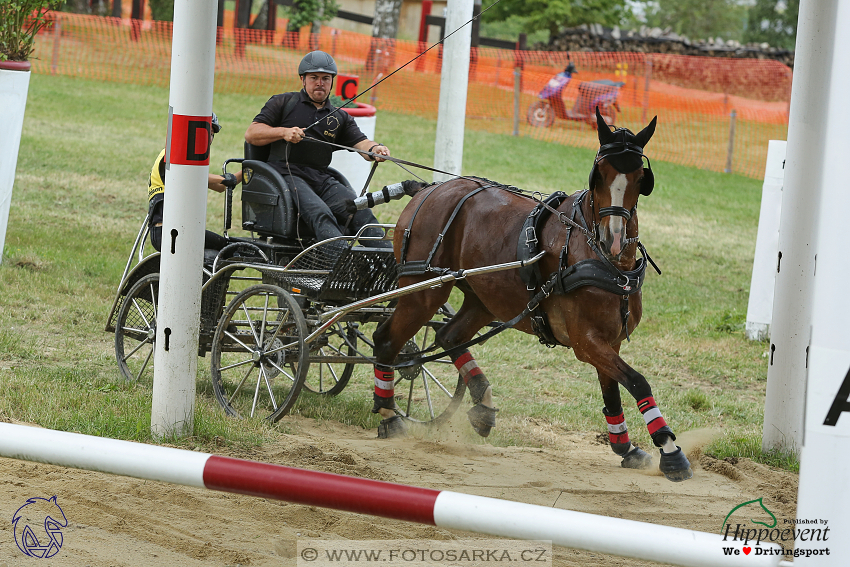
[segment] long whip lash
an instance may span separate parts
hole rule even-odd
[[[368,92],[380,84],[424,55],[435,47],[441,44],[447,39],[480,17],[490,9],[502,0],[496,0],[478,14],[444,37],[395,70],[372,85],[368,88],[347,101],[346,103],[336,109],[327,116],[329,116],[346,107],[362,95]],[[316,125],[328,117],[324,117],[303,129],[306,130]]]

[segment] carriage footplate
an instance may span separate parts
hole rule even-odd
[[[378,439],[384,439],[397,438],[406,436],[407,429],[403,419],[399,416],[392,416],[381,421],[378,427]]]
[[[491,430],[496,424],[496,413],[500,410],[486,406],[479,402],[466,413],[471,425],[480,436],[485,437],[489,436]]]

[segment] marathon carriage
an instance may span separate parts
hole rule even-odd
[[[398,297],[471,274],[515,268],[520,262],[443,275],[406,288],[397,288],[397,268],[392,248],[375,246],[379,240],[392,240],[393,225],[367,225],[358,234],[317,242],[301,237],[291,189],[281,175],[266,162],[269,148],[246,145],[245,159],[231,159],[223,164],[240,163],[243,171],[242,204],[242,226],[252,237],[228,237],[231,243],[220,251],[205,250],[199,338],[199,357],[209,354],[211,390],[229,416],[258,417],[274,422],[290,412],[302,388],[318,394],[336,395],[345,388],[357,364],[373,364],[370,326],[388,320]],[[115,334],[115,352],[120,371],[126,380],[152,379],[155,346],[160,253],[144,254],[148,219],[144,220],[132,248],[104,330]],[[395,387],[397,403],[403,418],[422,422],[434,422],[449,417],[462,401],[466,386],[448,357],[399,369]],[[433,345],[435,331],[448,322],[454,312],[446,303],[412,340],[406,343],[396,362],[410,360]],[[225,236],[230,226],[233,188],[228,188],[225,201]],[[363,236],[364,230],[380,226],[383,236]],[[351,186],[341,173],[331,170],[341,182]]]

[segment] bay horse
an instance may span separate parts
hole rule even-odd
[[[545,344],[572,347],[578,360],[595,366],[601,388],[611,449],[622,458],[621,467],[642,469],[651,466],[651,456],[630,442],[620,398],[620,385],[635,399],[654,443],[660,450],[660,471],[673,482],[692,478],[690,464],[658,407],[646,378],[619,357],[620,345],[638,325],[642,317],[641,287],[648,257],[638,239],[637,198],[651,193],[655,179],[643,150],[655,131],[657,116],[637,135],[622,127],[613,132],[597,109],[596,116],[600,147],[591,170],[588,189],[570,196],[555,193],[544,206],[513,188],[478,178],[459,178],[419,189],[400,215],[394,235],[394,249],[399,268],[399,287],[432,278],[441,269],[459,270],[515,261],[545,250],[543,258],[532,267],[484,274],[400,297],[393,315],[374,332],[375,388],[373,412],[382,414],[379,438],[404,434],[404,421],[395,413],[393,364],[401,349],[447,300],[455,284],[465,295],[460,310],[436,335],[437,345],[447,350],[464,344],[493,319],[507,322],[537,302],[532,314],[516,323],[515,329],[538,336]],[[477,434],[486,437],[496,422],[490,383],[468,350],[449,353],[471,394],[473,405],[467,415]]]

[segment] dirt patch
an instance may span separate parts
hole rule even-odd
[[[742,459],[718,460],[701,453],[712,432],[685,432],[678,438],[694,465],[694,478],[684,483],[670,483],[654,469],[646,472],[621,469],[618,458],[591,433],[560,433],[549,430],[545,435],[554,437],[545,449],[530,447],[494,447],[468,433],[466,425],[457,422],[442,431],[414,430],[408,439],[376,440],[374,431],[287,416],[289,434],[257,450],[220,454],[318,470],[492,497],[717,533],[731,510],[743,502],[758,499],[780,519],[795,517],[798,476]],[[299,538],[370,540],[399,539],[462,539],[485,536],[307,506],[0,458],[0,550],[0,567],[20,565],[24,557],[16,546],[10,519],[29,497],[56,498],[70,524],[63,530],[64,544],[58,555],[39,564],[54,566],[267,566],[296,565],[295,550]],[[649,567],[649,563],[556,547],[554,565],[591,567],[634,566]]]

